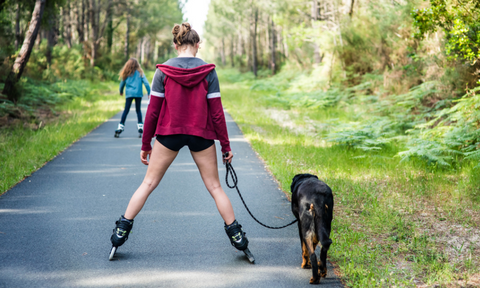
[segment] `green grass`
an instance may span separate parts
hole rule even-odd
[[[17,123],[0,129],[0,176],[0,195],[38,169],[80,138],[121,110],[124,104],[124,97],[119,97],[117,83],[93,83],[86,81],[69,81],[62,84],[68,88],[68,95],[63,94],[48,98],[56,100],[45,104],[44,100],[39,101],[43,109],[52,110],[56,113],[56,117],[42,120],[34,119],[27,125]],[[26,107],[33,113],[37,107]],[[39,87],[49,91],[50,87]],[[61,101],[57,97],[68,97]]]
[[[480,250],[478,244],[465,241],[470,236],[479,235],[479,203],[475,197],[479,176],[474,163],[464,162],[462,169],[432,169],[420,161],[401,161],[397,154],[404,149],[405,142],[395,141],[388,143],[379,151],[368,151],[353,148],[347,145],[335,145],[325,139],[330,129],[341,121],[358,121],[371,116],[361,107],[344,104],[313,108],[306,106],[292,107],[290,98],[287,105],[282,104],[283,98],[271,102],[272,97],[282,97],[282,89],[288,89],[288,85],[283,84],[275,91],[265,89],[261,91],[254,88],[268,81],[275,82],[275,78],[255,81],[248,75],[237,75],[230,70],[219,71],[223,103],[253,147],[288,194],[293,176],[298,173],[314,173],[334,190],[335,201],[333,241],[328,257],[336,264],[344,282],[350,287],[413,287],[420,284],[450,284],[478,273]],[[457,244],[447,244],[451,239],[457,239]],[[299,249],[299,266],[301,260]]]

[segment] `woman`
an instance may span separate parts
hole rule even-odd
[[[127,239],[133,224],[133,220],[143,207],[148,197],[157,186],[182,147],[188,146],[206,187],[216,203],[217,208],[224,222],[226,232],[233,246],[240,250],[247,251],[248,241],[240,225],[236,220],[231,203],[221,186],[218,173],[216,150],[213,139],[218,139],[222,147],[223,161],[231,163],[233,155],[230,146],[220,95],[219,83],[213,64],[208,64],[195,56],[199,48],[200,39],[196,31],[191,29],[188,22],[181,25],[175,25],[172,31],[174,45],[178,53],[178,57],[169,60],[161,65],[157,65],[157,69],[153,79],[151,97],[146,116],[140,156],[142,163],[149,166],[143,182],[133,195],[124,214],[117,222],[111,240],[113,246],[111,256],[115,253],[116,247],[121,246]],[[152,151],[151,140],[155,134],[156,140]]]
[[[124,88],[125,88],[125,95],[126,99],[124,112],[123,112],[121,120],[115,133],[115,137],[119,138],[119,135],[123,132],[125,125],[125,121],[130,109],[132,101],[135,100],[136,111],[137,115],[137,128],[140,135],[143,133],[143,123],[141,109],[141,102],[143,95],[143,90],[142,83],[146,87],[148,95],[150,95],[150,86],[143,71],[138,62],[135,58],[130,58],[126,63],[122,69],[120,73],[120,77],[121,81],[119,89],[120,90],[120,94],[122,97]]]

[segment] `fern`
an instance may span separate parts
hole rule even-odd
[[[343,145],[352,148],[359,149],[365,151],[377,151],[384,148],[393,140],[396,133],[394,123],[387,118],[382,117],[372,119],[367,123],[354,122],[352,123],[346,123],[338,125],[336,130],[328,134],[327,141],[336,143],[338,145]]]
[[[427,165],[438,164],[442,166],[451,166],[450,162],[454,159],[452,155],[457,154],[461,154],[461,152],[450,148],[446,145],[436,141],[432,140],[422,139],[418,138],[414,138],[407,141],[408,150],[400,152],[397,155],[401,158],[401,162],[408,160],[417,159],[424,161]]]
[[[445,166],[449,166],[452,160],[452,155],[458,155],[465,156],[465,159],[480,160],[480,154],[479,150],[480,144],[480,95],[475,94],[480,90],[480,86],[469,91],[460,99],[455,101],[456,105],[450,108],[445,108],[436,112],[435,116],[430,121],[418,125],[410,131],[412,135],[412,139],[407,144],[408,150],[397,154],[404,160],[414,157],[422,158],[428,162],[435,162]]]

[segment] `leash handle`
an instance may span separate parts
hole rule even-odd
[[[277,227],[274,227],[266,225],[259,221],[251,212],[245,202],[239,190],[237,185],[238,183],[238,179],[234,169],[231,163],[225,162],[226,171],[226,175],[225,179],[226,183],[227,186],[232,189],[235,188],[237,191],[244,206],[251,217],[260,225],[269,229],[280,229],[285,228],[292,225],[298,221],[298,219],[296,219],[290,223],[286,225]],[[228,176],[230,173],[231,177],[233,184],[231,186],[228,180]],[[228,152],[223,155],[224,157],[228,156]]]

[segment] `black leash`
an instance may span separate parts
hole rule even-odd
[[[236,188],[237,191],[243,204],[250,215],[257,223],[267,228],[272,229],[280,229],[285,228],[291,225],[292,225],[298,221],[297,219],[286,225],[278,227],[274,227],[263,224],[263,223],[256,219],[247,206],[239,190],[237,185],[238,181],[238,179],[234,169],[231,163],[225,162],[226,170],[226,176],[225,178],[226,184],[230,189]],[[233,184],[234,185],[230,185],[228,180],[228,176],[230,173],[231,177]]]

